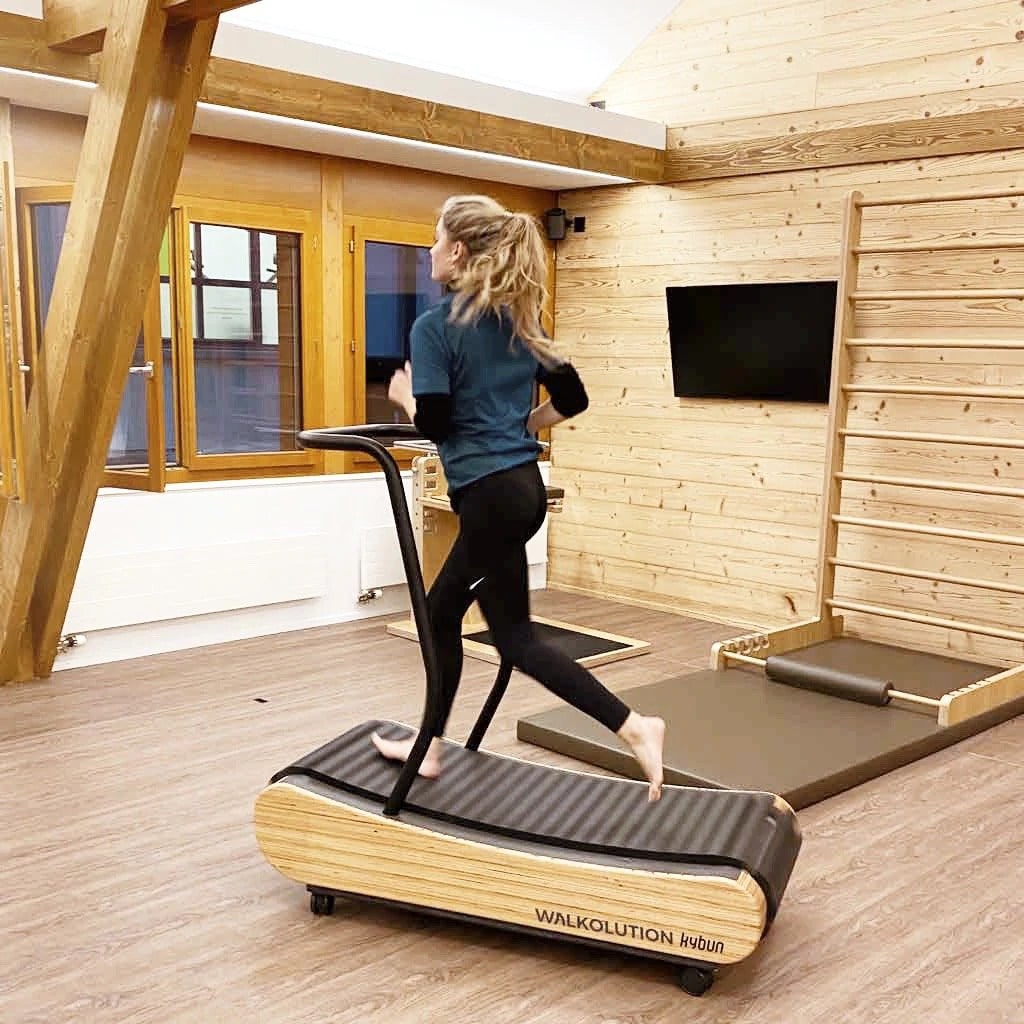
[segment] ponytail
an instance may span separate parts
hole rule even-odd
[[[486,196],[451,197],[442,208],[441,221],[450,238],[466,245],[468,259],[452,283],[455,289],[451,321],[460,324],[472,323],[488,312],[509,321],[514,335],[546,368],[551,369],[564,362],[543,332],[541,317],[547,298],[548,258],[537,219],[526,213],[508,211]]]

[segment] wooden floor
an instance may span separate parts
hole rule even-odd
[[[379,619],[99,667],[58,672],[50,681],[0,689],[0,1020],[3,1024],[111,1022],[288,1024],[360,1022],[469,1024],[649,1024],[684,1021],[723,1024],[995,1024],[1024,1022],[1024,717],[801,813],[805,844],[774,929],[752,958],[722,975],[703,1000],[684,995],[668,965],[360,904],[344,904],[330,919],[311,916],[305,891],[269,868],[253,842],[252,800],[272,772],[358,721],[377,716],[415,722],[420,709],[422,675],[415,644],[386,634],[384,619]],[[546,593],[537,596],[536,613],[652,641],[652,653],[597,670],[613,690],[705,667],[710,644],[738,630],[578,597]],[[567,759],[515,741],[515,718],[553,705],[553,699],[532,681],[516,676],[485,746],[539,761],[571,765]],[[490,682],[492,666],[470,660],[450,734],[463,739]]]

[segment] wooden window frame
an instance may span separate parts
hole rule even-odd
[[[154,378],[148,382],[156,389],[147,409],[150,466],[135,468],[105,468],[102,485],[162,491],[167,483],[176,483],[305,475],[323,472],[323,452],[305,450],[257,453],[197,454],[196,445],[195,380],[193,358],[192,283],[189,236],[191,222],[259,230],[288,232],[299,237],[300,278],[299,303],[301,322],[301,427],[322,423],[324,400],[322,323],[322,269],[319,219],[312,211],[238,202],[213,201],[197,197],[175,196],[169,221],[172,287],[172,368],[177,427],[176,447],[177,465],[166,464],[162,371],[162,336],[160,320],[159,268],[154,268],[154,282],[143,325],[147,361],[154,362]],[[31,207],[39,204],[71,202],[73,185],[32,186],[17,190],[17,212],[21,226],[19,250],[22,273],[22,320],[32,365],[42,345],[37,326],[38,285],[34,267]]]
[[[0,340],[0,498],[19,501],[24,495],[24,482],[21,477],[24,465],[24,420],[26,409],[26,396],[24,367],[24,340],[20,288],[15,192],[10,163],[5,159],[0,166],[0,216],[0,277],[2,281],[0,300],[3,336]]]
[[[435,239],[435,224],[370,217],[351,216],[343,219],[343,232],[348,250],[345,313],[352,356],[351,415],[352,424],[366,422],[366,284],[365,243],[370,242],[431,248]],[[346,456],[346,469],[360,471],[379,469],[378,462],[368,455],[353,453]],[[401,468],[410,469],[415,453],[395,448],[392,453]]]
[[[173,255],[180,285],[176,291],[174,316],[178,342],[176,349],[177,361],[191,369],[184,373],[176,365],[179,403],[179,466],[168,467],[167,474],[170,482],[316,473],[322,471],[323,459],[321,452],[302,449],[292,452],[201,454],[197,453],[190,225],[196,223],[290,233],[299,236],[300,278],[302,425],[321,423],[323,415],[322,272],[319,220],[308,210],[182,197],[172,211]]]
[[[346,269],[344,285],[344,321],[350,342],[349,347],[352,358],[352,384],[349,390],[349,423],[365,423],[366,409],[365,271],[365,241],[432,247],[435,239],[436,220],[429,223],[347,215],[343,220],[343,234],[347,250]],[[550,333],[553,322],[554,288],[554,252],[549,249],[548,262],[549,302],[544,312],[544,327]],[[376,460],[364,455],[346,455],[347,470],[371,470],[377,467]],[[410,468],[415,454],[396,449],[393,454],[401,468]],[[539,441],[550,443],[551,432],[549,427],[538,433]],[[539,387],[539,401],[543,402],[548,397],[545,389]],[[549,460],[549,448],[540,454],[541,461]]]
[[[158,274],[154,274],[153,286],[140,327],[143,334],[145,358],[153,363],[153,376],[147,380],[148,391],[146,404],[148,465],[122,468],[106,465],[101,478],[101,486],[160,492],[164,489],[166,481],[165,448],[163,422],[163,379],[162,374]],[[39,362],[43,342],[38,325],[38,284],[35,267],[31,208],[38,205],[71,203],[73,186],[68,184],[28,187],[17,189],[17,208],[20,227],[20,261],[22,281],[22,315],[28,352],[26,356],[32,366]]]

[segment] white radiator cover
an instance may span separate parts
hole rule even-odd
[[[381,473],[171,485],[163,494],[103,488],[98,496],[63,631],[82,635],[87,642],[60,655],[53,666],[57,671],[315,627],[371,616],[408,616],[409,600],[389,499]],[[531,588],[546,585],[546,526],[528,545]],[[361,591],[380,588],[381,596],[369,602],[360,601]],[[411,503],[411,479],[403,472],[407,500]]]
[[[203,544],[193,547],[167,547],[126,556],[111,554],[82,559],[66,621],[68,630],[76,632],[90,631],[321,597],[328,590],[324,552],[328,538],[324,533],[291,536],[273,536],[254,541]]]
[[[360,555],[360,585],[363,590],[406,584],[406,579],[396,529],[392,526],[382,526],[366,529],[362,532]]]

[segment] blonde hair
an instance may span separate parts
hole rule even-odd
[[[450,319],[457,324],[474,323],[487,312],[509,319],[515,336],[545,367],[552,368],[564,362],[542,331],[541,314],[547,299],[547,254],[536,218],[526,213],[509,211],[490,197],[479,195],[451,196],[442,207],[440,221],[450,241],[463,243],[469,255],[451,282],[455,292]]]

